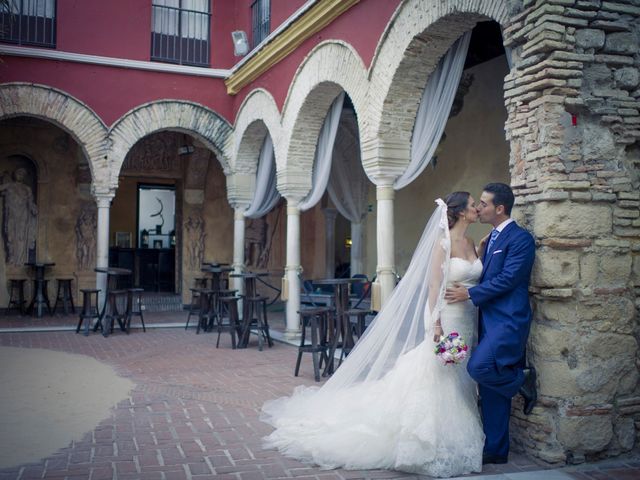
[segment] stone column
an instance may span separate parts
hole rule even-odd
[[[233,263],[234,273],[244,273],[245,261],[244,255],[245,251],[245,222],[244,211],[246,210],[246,206],[234,206],[234,235],[233,258]],[[238,294],[242,294],[244,283],[242,278],[233,278],[233,289],[236,289]]]
[[[376,186],[377,199],[377,280],[380,285],[380,303],[382,307],[391,294],[395,286],[394,235],[394,202],[395,192],[392,184],[384,184]]]
[[[285,338],[294,339],[300,334],[300,324],[298,312],[300,308],[300,286],[299,273],[301,272],[300,257],[300,211],[298,206],[299,200],[297,199],[287,198],[287,232],[285,277],[288,287],[288,299],[286,305],[286,323]]]
[[[352,242],[350,255],[351,269],[351,276],[358,274],[362,274],[364,270],[364,261],[363,257],[364,249],[364,226],[362,222],[351,222],[351,240]]]
[[[108,267],[109,242],[109,224],[110,206],[114,195],[110,193],[108,194],[95,194],[97,205],[97,209],[96,264],[97,268],[104,268]],[[102,305],[104,301],[107,283],[107,274],[96,273],[96,288],[100,290],[99,297],[99,305]]]
[[[325,218],[325,276],[328,278],[333,278],[335,274],[335,224],[337,213],[336,209],[326,208],[323,211]]]

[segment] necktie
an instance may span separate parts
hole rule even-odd
[[[494,243],[500,232],[496,229],[493,229],[491,233],[489,243],[488,242],[486,253],[488,254],[492,247]]]

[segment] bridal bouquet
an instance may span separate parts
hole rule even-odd
[[[462,337],[455,331],[449,334],[449,335],[441,337],[440,342],[436,345],[434,353],[445,365],[450,364],[456,364],[461,362],[468,356],[468,347]]]

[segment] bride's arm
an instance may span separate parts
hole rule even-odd
[[[428,303],[434,322],[434,342],[439,342],[444,333],[442,327],[439,312],[435,312],[444,279],[444,268],[446,257],[446,253],[443,247],[438,243],[434,249],[433,257],[431,262],[428,280]]]

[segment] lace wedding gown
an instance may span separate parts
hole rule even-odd
[[[425,337],[424,341],[402,355],[392,369],[377,381],[360,383],[331,392],[330,398],[318,399],[316,387],[298,387],[292,396],[265,403],[262,419],[277,428],[265,441],[265,448],[276,448],[287,456],[316,464],[323,468],[370,469],[390,469],[446,477],[481,471],[484,436],[478,410],[476,385],[466,372],[465,364],[444,366],[435,356],[433,339]],[[444,306],[440,314],[445,335],[455,330],[462,335],[472,351],[477,342],[477,312],[470,300]],[[469,286],[476,285],[482,271],[480,259],[473,262],[454,257],[449,260],[447,285],[456,282]],[[325,407],[320,403],[329,401],[331,406]]]

